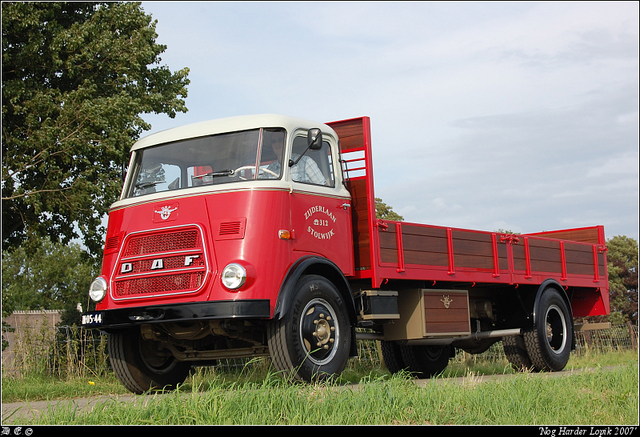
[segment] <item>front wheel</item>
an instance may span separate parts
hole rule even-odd
[[[334,284],[323,277],[315,275],[307,275],[299,281],[290,309],[281,319],[270,322],[268,329],[268,343],[273,364],[278,371],[282,371],[297,379],[308,381],[323,380],[339,374],[344,370],[348,359],[352,339],[348,315],[346,313],[347,306]]]
[[[524,337],[527,353],[535,370],[542,371],[560,371],[565,367],[569,359],[573,337],[573,328],[571,314],[567,305],[559,291],[551,287],[545,289],[540,297],[539,308],[539,317],[535,327],[531,330],[524,333]]]
[[[136,394],[141,394],[151,390],[172,390],[185,380],[189,373],[191,367],[190,363],[177,361],[169,351],[160,347],[158,342],[143,339],[138,328],[132,330],[109,334],[108,343],[109,359],[116,376],[127,389]]]

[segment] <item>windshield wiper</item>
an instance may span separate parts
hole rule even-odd
[[[223,176],[230,176],[234,174],[236,170],[230,169],[225,169],[227,170],[215,171],[195,176],[192,177],[197,178],[202,178],[210,176],[212,177]]]
[[[135,188],[142,189],[151,187],[161,183],[165,183],[165,181],[148,181],[144,182],[136,183]]]

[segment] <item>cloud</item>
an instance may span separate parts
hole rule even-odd
[[[623,234],[638,238],[638,3],[625,2],[477,3],[385,2],[271,3],[143,2],[143,8],[158,20],[159,42],[168,46],[162,60],[173,69],[190,67],[189,114],[180,114],[173,120],[148,115],[155,131],[191,122],[234,115],[272,112],[325,121],[371,115],[376,193],[409,221],[486,230],[507,229],[525,232],[604,223],[608,236]]]

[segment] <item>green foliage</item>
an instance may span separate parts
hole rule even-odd
[[[15,310],[64,309],[71,305],[74,309],[79,302],[86,309],[88,298],[87,292],[91,281],[97,275],[99,267],[93,259],[87,257],[85,251],[77,244],[65,245],[51,242],[48,237],[33,237],[23,246],[11,251],[2,251],[2,317],[7,317]]]
[[[2,2],[2,175],[3,243],[5,247],[17,247],[26,239],[29,232],[50,236],[53,241],[67,242],[81,235],[92,254],[99,254],[105,229],[101,222],[110,204],[117,199],[121,188],[120,175],[131,145],[149,125],[139,116],[144,113],[164,113],[173,118],[177,112],[187,112],[183,98],[187,96],[188,68],[173,73],[165,66],[159,65],[166,46],[156,44],[155,22],[142,11],[140,3]]]
[[[383,202],[381,198],[375,198],[376,216],[377,219],[398,221],[402,221],[405,219],[400,215],[393,211],[392,207],[387,205]]]
[[[607,241],[607,248],[608,268],[610,291],[610,304],[611,314],[608,319],[614,324],[631,321],[637,324],[638,320],[638,243],[635,239],[624,236],[615,236]]]

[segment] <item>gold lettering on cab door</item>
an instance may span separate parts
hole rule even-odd
[[[305,211],[305,219],[308,224],[307,231],[315,238],[321,240],[330,240],[335,234],[332,226],[336,221],[336,217],[326,208],[322,206],[314,206]]]

